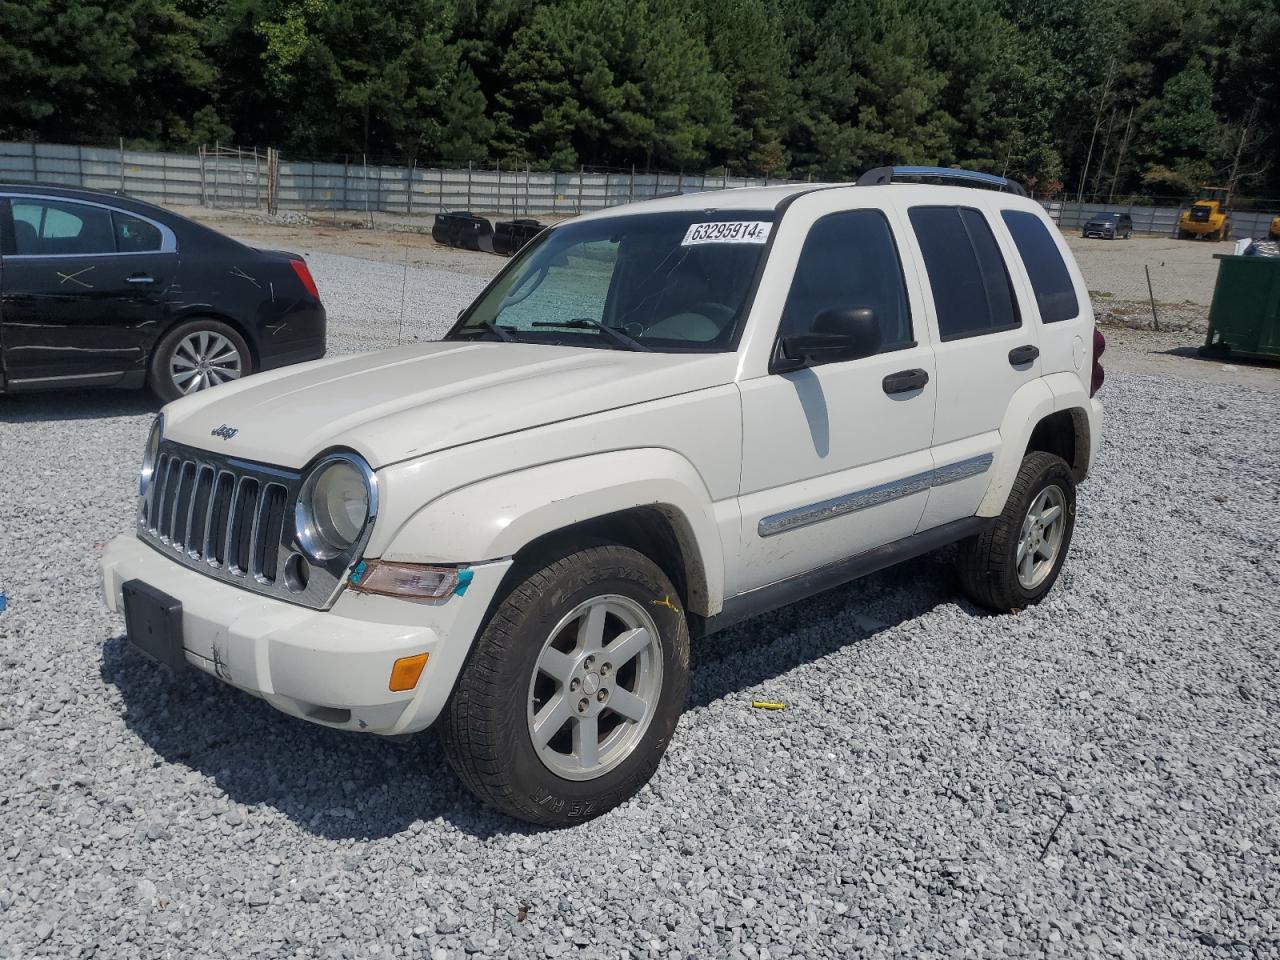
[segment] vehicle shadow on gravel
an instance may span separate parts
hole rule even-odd
[[[38,422],[51,421],[105,419],[153,414],[158,412],[161,403],[144,390],[131,391],[96,389],[71,392],[54,392],[4,395],[0,396],[0,422]]]
[[[916,618],[945,603],[955,603],[971,615],[982,616],[983,612],[962,597],[955,569],[955,548],[945,548],[779,609],[694,642],[691,649],[690,708],[702,706],[771,681],[793,669]]]
[[[533,833],[535,829],[485,809],[463,788],[448,765],[437,739],[430,732],[402,741],[329,729],[286,716],[259,700],[193,670],[177,680],[132,648],[122,634],[104,642],[101,677],[122,694],[125,725],[159,756],[154,765],[175,764],[210,778],[235,805],[272,807],[314,836],[332,840],[385,838],[409,830],[418,822],[440,817],[468,835],[484,840],[499,834]],[[238,819],[225,800],[198,815]]]
[[[155,765],[175,764],[211,779],[235,805],[273,807],[312,835],[333,840],[386,838],[438,817],[477,839],[540,832],[537,828],[488,811],[465,790],[448,765],[436,737],[429,732],[404,741],[333,730],[288,717],[263,702],[194,670],[177,680],[129,646],[125,636],[113,636],[104,643],[101,675],[122,694],[126,726],[159,755]],[[690,709],[761,685],[795,668],[920,616],[940,604],[960,601],[951,552],[944,550],[789,606],[695,642],[692,647]],[[206,811],[210,818],[228,815],[229,807],[224,802]]]

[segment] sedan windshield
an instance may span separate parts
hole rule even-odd
[[[754,280],[774,225],[774,211],[682,211],[618,216],[569,223],[542,233],[465,313],[445,339],[486,339],[565,344],[628,350],[715,352],[733,349]]]

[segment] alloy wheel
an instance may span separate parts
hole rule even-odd
[[[541,762],[556,775],[571,780],[591,780],[610,771],[630,755],[645,733],[654,716],[662,686],[661,638],[652,617],[637,601],[617,594],[591,598],[573,608],[552,630],[540,651],[530,684],[527,717],[529,734]]]
[[[190,333],[179,342],[173,353],[169,366],[171,380],[178,391],[185,395],[240,378],[243,372],[243,359],[238,349],[228,338],[217,332],[204,330]]]
[[[1061,549],[1066,527],[1066,496],[1058,485],[1049,485],[1034,498],[1023,522],[1016,555],[1017,574],[1020,585],[1027,590],[1034,590],[1047,578],[1053,569]]]

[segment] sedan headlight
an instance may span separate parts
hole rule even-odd
[[[339,453],[324,458],[310,472],[300,491],[295,514],[296,533],[303,550],[314,561],[325,561],[346,553],[360,537],[369,521],[376,515],[377,503],[376,477],[366,463],[355,454]]]
[[[139,481],[139,497],[146,497],[150,489],[158,455],[158,449],[163,431],[163,416],[161,415],[154,420],[145,446]]]

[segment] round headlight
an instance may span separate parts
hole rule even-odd
[[[157,460],[159,443],[162,435],[163,417],[157,417],[153,423],[145,446],[139,481],[139,496],[146,496],[150,488]]]
[[[296,516],[297,536],[304,550],[312,559],[323,561],[343,554],[357,541],[373,511],[373,474],[363,462],[344,456],[336,456],[320,463],[305,481],[299,497]]]

